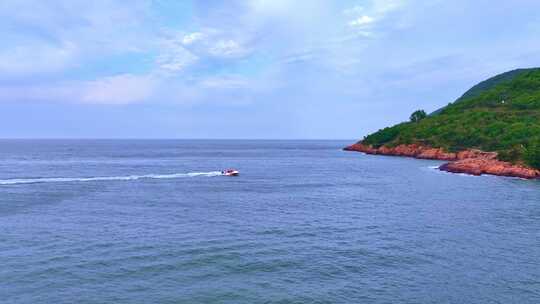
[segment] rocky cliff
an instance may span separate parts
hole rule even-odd
[[[434,148],[415,144],[407,145],[399,145],[392,147],[382,146],[378,148],[360,143],[356,143],[343,149],[349,151],[363,152],[367,154],[397,156],[412,157],[420,159],[445,160],[449,162],[439,167],[440,170],[456,173],[463,173],[475,175],[489,174],[493,175],[515,177],[530,179],[540,178],[540,170],[533,169],[503,161],[497,160],[497,153],[493,152],[485,152],[480,150],[470,149],[462,151],[457,153],[447,152],[440,148]]]

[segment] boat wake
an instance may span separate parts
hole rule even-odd
[[[165,174],[132,175],[126,176],[97,177],[56,177],[21,179],[10,179],[0,180],[0,185],[34,184],[39,183],[52,183],[75,182],[83,182],[106,181],[129,181],[145,179],[172,179],[204,176],[206,177],[221,176],[223,172],[217,171],[213,171],[209,172],[193,172],[187,173]]]

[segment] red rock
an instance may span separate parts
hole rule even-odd
[[[497,152],[488,152],[472,149],[461,151],[457,153],[446,152],[441,148],[435,148],[415,144],[407,145],[399,145],[395,147],[382,146],[377,148],[359,143],[344,148],[344,150],[362,152],[368,154],[375,154],[411,157],[423,159],[443,160],[451,162],[440,166],[439,170],[456,173],[463,173],[475,175],[489,174],[493,175],[517,177],[529,179],[540,178],[540,170],[537,170],[514,164],[497,160]]]
[[[528,179],[540,178],[540,171],[530,168],[501,161],[495,159],[483,158],[471,158],[460,160],[446,164],[440,167],[441,170],[456,173],[464,173],[476,175],[488,174],[493,175],[501,176],[518,177]]]
[[[376,154],[376,149],[372,148],[371,146],[367,146],[362,144],[357,144],[354,144],[343,149],[346,151],[351,151],[362,152],[368,154]]]
[[[496,159],[497,157],[497,153],[495,152],[485,152],[480,150],[472,149],[468,149],[470,150],[465,150],[458,153],[457,154],[457,159],[460,160],[474,158],[492,159]]]
[[[442,160],[447,160],[449,161],[458,159],[457,158],[456,153],[449,153],[440,148],[426,148],[423,152],[418,155],[417,154],[417,158],[425,159]]]

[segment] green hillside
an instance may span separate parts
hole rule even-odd
[[[384,145],[391,146],[402,144],[420,143],[434,147],[442,147],[449,151],[458,151],[470,148],[499,152],[499,159],[514,162],[523,162],[535,167],[540,163],[540,109],[540,68],[517,70],[502,74],[485,81],[473,87],[456,101],[424,118],[420,119],[415,115],[411,121],[380,130],[364,138],[363,143],[378,146]]]

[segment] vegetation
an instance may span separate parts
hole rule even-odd
[[[534,69],[518,70],[502,74],[479,84],[467,92],[456,101],[426,117],[416,112],[411,117],[411,122],[401,123],[392,127],[386,128],[365,137],[363,143],[378,146],[384,145],[391,146],[402,144],[420,143],[436,147],[441,147],[449,151],[458,151],[471,148],[498,152],[500,159],[517,163],[525,162],[531,166],[540,168],[539,151],[540,143],[540,68]]]
[[[540,169],[540,140],[535,140],[537,141],[532,142],[525,152],[525,160],[528,165],[534,168]]]
[[[416,123],[427,117],[427,115],[425,111],[423,110],[418,110],[411,114],[410,118],[410,122]]]

